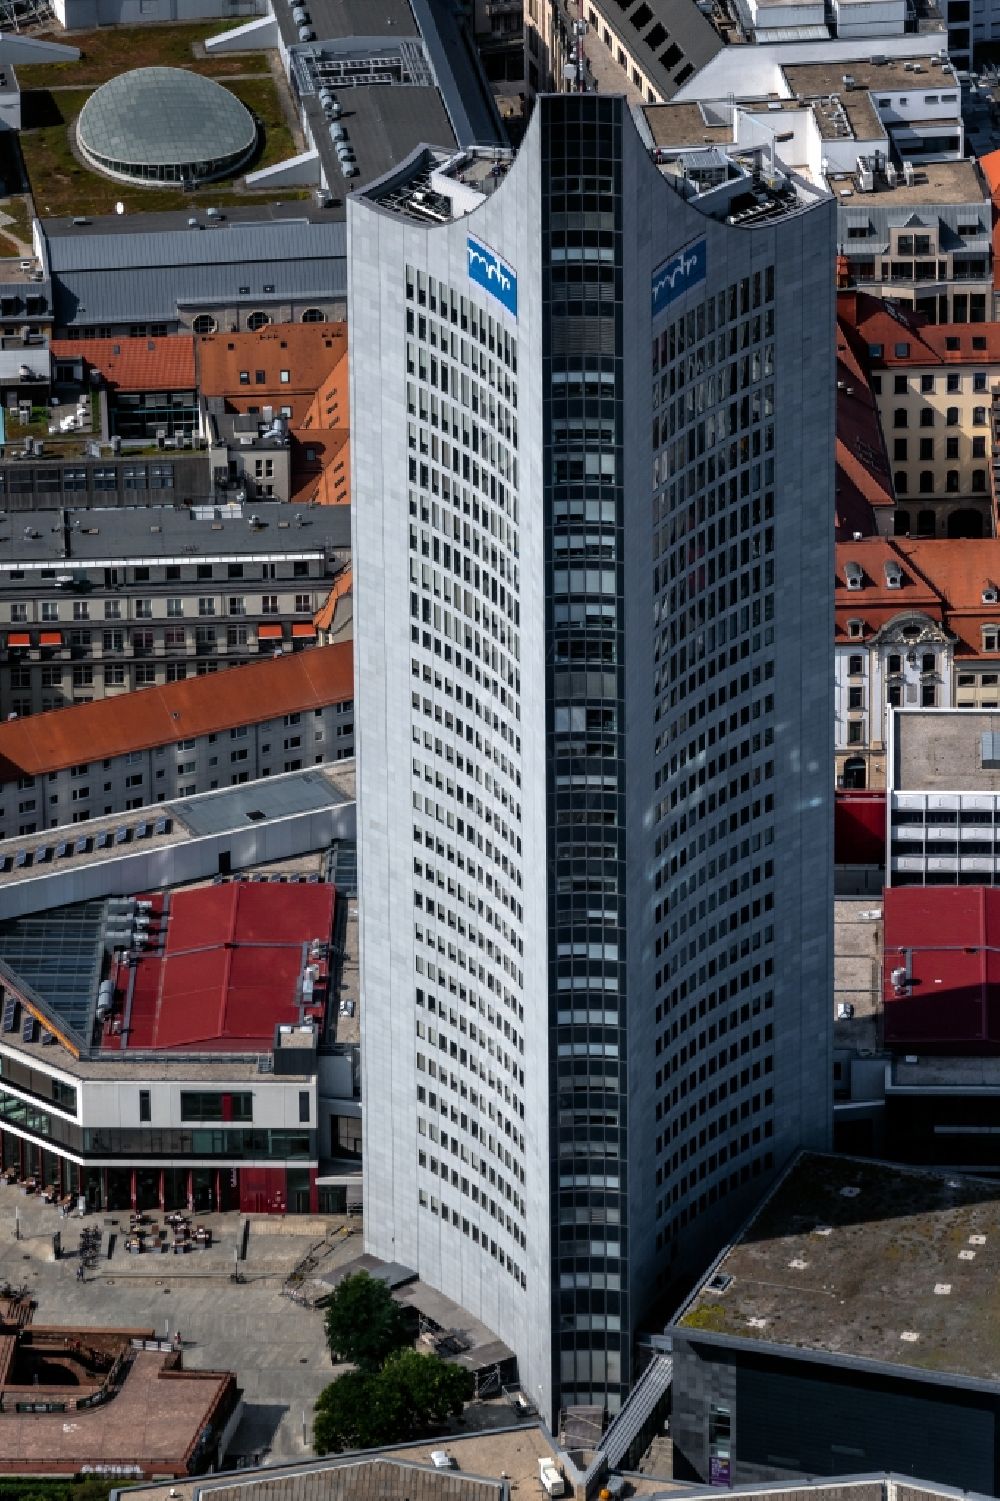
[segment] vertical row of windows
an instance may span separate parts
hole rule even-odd
[[[546,504],[548,764],[549,964],[552,1117],[550,1171],[553,1195],[553,1275],[560,1402],[618,1406],[629,1381],[630,1332],[627,1246],[628,1230],[626,1028],[624,612],[621,549],[623,531],[621,122],[614,103],[589,96],[559,101],[544,139],[543,268],[548,316],[545,365]]]
[[[407,370],[413,857],[413,930],[415,953],[415,1054],[418,1077],[416,1166],[419,1208],[460,1234],[524,1287],[526,1233],[524,1107],[523,975],[519,700],[517,343],[511,332],[474,301],[419,269],[406,267]]]
[[[773,1166],[774,970],[774,616],[775,282],[773,265],[764,265],[712,294],[662,327],[652,344],[653,459],[654,741],[656,1030],[655,1177],[657,1244],[669,1267],[682,1231],[710,1207]]]

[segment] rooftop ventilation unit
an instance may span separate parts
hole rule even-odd
[[[847,587],[850,591],[858,591],[862,589],[864,576],[862,567],[859,563],[850,561],[845,564],[845,572]]]

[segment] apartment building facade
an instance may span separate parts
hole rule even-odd
[[[895,300],[936,323],[980,323],[994,320],[992,225],[992,205],[988,185],[976,160],[930,161],[897,169],[888,151],[868,160],[861,171],[830,184],[841,194],[838,235],[838,284]]]
[[[787,183],[754,200],[748,175],[733,162],[719,191],[687,202],[680,182],[655,166],[651,141],[622,98],[568,95],[539,100],[520,155],[488,197],[474,190],[478,161],[425,150],[349,204],[353,362],[354,495],[364,1093],[382,1103],[365,1128],[366,1243],[374,1253],[401,1259],[468,1306],[517,1351],[522,1379],[547,1415],[581,1402],[617,1410],[632,1380],[632,1335],[695,1244],[710,1244],[801,1141],[826,1139],[831,839],[830,714],[823,678],[804,666],[827,652],[834,425],[831,199],[802,202]]]
[[[836,566],[836,773],[838,785],[852,790],[886,786],[888,727],[894,708],[997,708],[1000,704],[1000,543],[997,539],[912,540],[900,537],[889,539],[874,538],[838,543]]]
[[[317,638],[312,617],[326,599],[333,579],[350,558],[349,520],[345,507],[311,507],[299,513],[277,503],[259,502],[250,508],[168,507],[107,512],[62,510],[19,514],[11,523],[12,534],[0,557],[0,629],[6,670],[0,683],[0,715],[25,715],[208,673],[267,654],[303,649]]]
[[[292,771],[353,756],[353,680],[351,643],[270,658],[215,676],[205,676],[0,724],[0,838],[23,836]]]
[[[991,537],[996,529],[991,483],[992,451],[992,390],[1000,375],[1000,325],[932,325],[893,302],[846,293],[837,300],[841,320],[855,329],[867,354],[869,380],[876,399],[892,473],[896,501],[895,532],[901,535],[949,537]]]

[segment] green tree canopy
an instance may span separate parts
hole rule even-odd
[[[358,1371],[345,1373],[325,1388],[316,1402],[313,1445],[318,1454],[360,1448],[373,1448],[413,1440],[440,1426],[448,1417],[461,1415],[465,1402],[473,1395],[474,1382],[471,1373],[436,1356],[405,1350],[390,1356],[380,1372]]]
[[[326,1308],[325,1321],[326,1336],[334,1363],[350,1362],[369,1372],[375,1372],[390,1355],[411,1343],[405,1312],[393,1299],[386,1284],[362,1271],[344,1278],[332,1293]]]

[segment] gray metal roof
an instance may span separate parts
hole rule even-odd
[[[913,226],[914,230],[938,226],[941,251],[988,254],[991,242],[991,210],[989,202],[973,201],[966,204],[945,203],[921,205],[917,210],[904,200],[894,203],[890,195],[880,195],[879,199],[867,198],[860,204],[857,197],[850,201],[850,208],[838,203],[838,239],[840,252],[855,255],[871,254],[877,247],[889,245],[889,230]],[[863,238],[847,238],[847,228],[861,228],[867,225],[869,234]],[[976,226],[975,234],[959,234],[959,225],[966,229]]]
[[[692,72],[701,68],[721,50],[724,44],[719,34],[701,12],[693,0],[592,0],[591,4],[638,62],[664,98],[670,99]]]
[[[477,52],[466,26],[460,22],[456,6],[449,0],[410,0],[445,108],[459,144],[464,147],[475,145],[507,145],[507,140]],[[410,148],[419,142],[411,139]],[[444,144],[435,138],[433,144]]]
[[[171,814],[179,816],[195,836],[223,833],[295,814],[347,803],[352,800],[334,787],[320,771],[307,771],[298,775],[269,779],[215,792],[189,800],[177,800],[167,805]]]
[[[350,548],[350,519],[348,506],[295,507],[277,502],[254,502],[240,519],[195,520],[187,507],[175,506],[28,512],[10,513],[0,525],[0,567],[40,565],[71,571],[74,562],[99,565],[108,558],[112,564],[138,560],[194,562],[212,558],[300,554],[313,556],[327,548]],[[146,462],[173,462],[174,454],[165,452]],[[259,518],[263,526],[250,526],[250,516]]]
[[[67,271],[163,268],[171,270],[184,266],[241,266],[255,262],[277,263],[290,258],[313,260],[346,255],[346,227],[343,220],[329,218],[317,222],[305,217],[295,220],[236,221],[227,216],[212,227],[190,228],[180,215],[183,227],[169,224],[147,230],[131,231],[128,219],[118,221],[119,233],[93,232],[89,227],[77,226],[75,233],[61,233],[49,236],[49,259],[53,275]]]
[[[77,126],[81,146],[93,155],[113,162],[134,165],[192,164],[246,156],[256,142],[257,129],[251,114],[234,94],[210,78],[181,68],[149,67],[123,73],[99,87],[84,104]]]
[[[53,283],[56,324],[120,322],[125,308],[131,321],[172,321],[181,306],[242,304],[251,305],[312,298],[346,297],[346,227],[343,219],[321,218],[234,220],[228,217],[211,228],[191,229],[182,216],[162,216],[168,224],[159,230],[144,227],[152,216],[141,216],[143,227],[110,232],[103,224],[66,231],[61,221],[52,233],[45,223]]]

